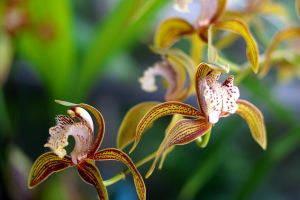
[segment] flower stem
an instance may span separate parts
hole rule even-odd
[[[104,185],[107,186],[111,185],[122,179],[125,179],[125,175],[127,175],[130,171],[131,170],[128,169],[124,170],[115,176],[105,181],[103,181]],[[137,168],[141,166],[151,160],[156,156],[156,152],[158,151],[155,151],[146,157],[135,163],[135,165]]]

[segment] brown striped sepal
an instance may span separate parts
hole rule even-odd
[[[128,155],[120,150],[111,148],[113,149],[105,149],[98,152],[91,156],[90,158],[94,160],[117,160],[123,162],[130,170],[133,175],[134,181],[138,195],[140,200],[145,200],[146,198],[146,188],[142,177],[132,161]]]
[[[176,124],[175,125],[166,136],[160,146],[157,152],[156,157],[151,167],[148,172],[147,171],[146,178],[147,178],[151,175],[154,169],[157,162],[166,150],[175,145],[183,145],[191,142],[195,140],[199,137],[205,134],[211,130],[212,124],[211,124],[205,119],[199,118],[201,119],[185,119],[181,120]]]
[[[77,169],[78,171],[78,173],[83,180],[87,183],[93,185],[97,189],[98,197],[101,200],[108,200],[108,195],[107,190],[103,183],[103,180],[99,171],[97,167],[88,160],[84,160],[80,163],[79,164]]]
[[[54,172],[57,172],[62,170],[66,168],[74,166],[74,164],[69,156],[65,156],[63,159],[59,158],[56,154],[52,152],[49,152],[42,155],[37,159],[33,165],[29,176],[28,185],[29,188],[32,188],[39,184],[43,181]]]
[[[249,127],[251,131],[253,137],[264,150],[266,149],[267,145],[266,129],[265,126],[264,122],[264,118],[262,114],[259,109],[252,104],[244,100],[237,100],[238,108],[236,112],[238,114],[243,117],[248,124]]]
[[[134,150],[140,140],[142,135],[148,126],[152,124],[155,120],[161,117],[172,114],[180,114],[184,116],[193,117],[198,117],[205,118],[205,116],[197,109],[187,104],[186,104],[179,102],[174,101],[170,101],[168,102],[162,103],[155,106],[146,113],[139,123],[136,130],[135,141],[134,145],[130,151],[130,153]]]

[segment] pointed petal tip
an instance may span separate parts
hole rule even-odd
[[[56,103],[67,106],[77,106],[78,104],[71,103],[66,101],[59,100],[55,100]]]

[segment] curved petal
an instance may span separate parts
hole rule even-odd
[[[183,101],[192,93],[194,76],[195,70],[195,63],[190,56],[189,56],[181,50],[176,48],[166,49],[151,47],[150,49],[154,52],[163,55],[163,57],[169,65],[169,69],[168,69],[170,76],[172,79],[165,77],[168,81],[168,85],[169,87],[167,92],[165,96],[165,101]],[[185,80],[188,79],[188,81]]]
[[[173,45],[173,43],[177,41],[180,37],[189,35],[193,33],[195,31],[193,26],[183,19],[179,18],[172,18],[163,22],[160,26],[155,35],[154,39],[154,43],[156,47],[163,48],[168,48]]]
[[[270,67],[271,55],[274,50],[279,43],[290,39],[299,38],[300,36],[300,28],[298,27],[291,27],[293,28],[288,28],[278,32],[274,37],[272,40],[272,41],[268,48],[266,49],[265,54],[265,60],[263,64],[262,65],[259,77],[262,78],[268,73]]]
[[[128,155],[120,150],[110,148],[112,149],[105,149],[98,152],[92,155],[90,158],[94,160],[117,160],[122,162],[129,168],[133,175],[134,180],[138,196],[139,196],[140,200],[145,200],[146,198],[146,188],[142,177],[132,161]]]
[[[117,137],[117,148],[122,150],[123,149],[129,144],[134,141],[135,136],[136,128],[139,122],[146,113],[147,112],[153,107],[159,104],[161,102],[145,102],[138,104],[133,107],[128,111],[124,117],[119,129]]]
[[[156,156],[155,160],[146,175],[147,179],[152,173],[158,160],[166,150],[175,145],[183,145],[191,142],[195,140],[200,136],[204,135],[206,133],[210,130],[212,126],[207,120],[208,119],[198,119],[194,120],[190,119],[185,119],[181,120],[171,129],[169,134],[165,137],[158,150]]]
[[[231,31],[236,33],[242,36],[244,39],[247,45],[247,55],[248,59],[252,66],[253,71],[256,73],[257,73],[259,65],[258,64],[259,55],[259,51],[255,40],[251,34],[248,28],[245,24],[240,21],[236,20],[229,20],[227,21],[220,21],[213,24],[213,27],[216,28],[228,31]]]
[[[28,185],[29,188],[32,188],[39,184],[43,181],[54,172],[58,172],[66,168],[74,166],[74,164],[69,156],[66,156],[62,159],[52,152],[49,152],[42,155],[37,159],[33,165],[29,176]]]
[[[90,155],[96,152],[100,146],[104,136],[105,126],[104,120],[103,117],[99,111],[93,107],[89,105],[81,103],[82,104],[76,104],[64,101],[56,100],[54,101],[56,102],[63,105],[68,106],[78,106],[86,109],[90,111],[95,117],[97,121],[97,136],[95,141],[93,145],[88,154],[89,155]]]
[[[242,100],[237,100],[238,108],[236,112],[238,114],[242,116],[246,121],[247,122],[252,134],[253,138],[258,142],[261,147],[265,150],[267,146],[266,132],[263,115],[262,114],[259,109],[252,104],[246,101]]]
[[[194,117],[203,117],[204,119],[204,115],[197,109],[189,105],[179,102],[172,101],[168,102],[162,103],[154,107],[146,113],[139,123],[136,130],[135,141],[134,145],[130,151],[130,153],[134,150],[140,140],[143,133],[150,124],[151,124],[157,119],[164,116],[172,114],[180,114],[185,116]]]
[[[177,122],[183,119],[183,116],[178,114],[174,114],[172,117],[172,119],[165,132],[166,137],[170,132],[170,131],[173,127],[174,126],[178,123]],[[168,154],[173,150],[175,146],[173,146],[163,153],[162,158],[159,165],[159,169],[161,169],[163,165],[165,159],[167,155]]]
[[[214,69],[212,69],[205,63],[200,63],[197,67],[196,71],[195,82],[195,86],[197,95],[198,105],[202,112],[203,114],[207,109],[204,97],[204,91],[205,87],[204,86],[206,81],[205,79],[208,73],[212,71]]]
[[[226,6],[227,0],[209,0],[211,1],[204,0],[200,0],[201,4],[201,12],[200,16],[198,20],[198,24],[201,28],[201,26],[206,26],[215,22],[221,17],[224,12],[226,8]]]
[[[83,160],[78,166],[77,171],[78,169],[78,173],[83,180],[87,183],[92,185],[96,187],[98,195],[98,198],[101,200],[108,200],[108,196],[106,187],[104,186],[102,178],[100,173],[98,169],[95,165],[91,163],[87,160]]]

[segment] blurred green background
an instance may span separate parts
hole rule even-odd
[[[116,147],[116,138],[119,127],[125,114],[132,106],[145,101],[163,101],[165,90],[161,85],[156,93],[147,93],[141,90],[137,79],[142,76],[144,70],[162,58],[151,52],[148,47],[153,44],[153,36],[156,29],[163,20],[170,17],[182,17],[192,21],[196,19],[199,13],[198,7],[194,5],[191,13],[187,14],[178,13],[172,7],[173,1],[151,0],[86,0],[0,0],[1,23],[0,36],[0,168],[0,199],[78,200],[85,199],[96,199],[96,190],[82,181],[77,174],[75,167],[52,175],[45,181],[33,189],[27,189],[27,181],[31,166],[37,157],[50,150],[43,147],[49,136],[48,129],[55,125],[55,115],[66,114],[67,108],[55,103],[55,99],[78,103],[82,102],[92,105],[103,114],[106,124],[106,133],[101,149]],[[300,92],[299,79],[292,79],[286,83],[278,82],[277,71],[273,68],[266,77],[261,80],[251,72],[239,85],[241,97],[256,105],[264,114],[268,137],[268,148],[264,152],[253,139],[245,121],[237,115],[222,119],[213,129],[208,147],[201,149],[194,143],[177,147],[167,157],[162,170],[156,169],[151,177],[145,180],[147,191],[147,199],[279,199],[300,199],[300,158]],[[158,120],[152,128],[146,132],[137,148],[130,156],[136,162],[157,149],[164,136],[164,131],[171,118],[169,116]],[[110,199],[118,200],[137,199],[132,177],[129,173],[126,179],[107,187]],[[222,56],[238,64],[246,62],[244,39],[238,39],[233,45],[221,52]],[[272,36],[279,30],[287,26],[282,20],[278,22],[265,16],[266,26],[261,31],[268,35],[267,41],[258,41],[261,53],[266,49],[264,42],[269,43]],[[126,168],[122,163],[112,161],[96,162],[104,179],[109,179]],[[295,11],[295,0],[281,1],[287,7],[291,25],[300,26]],[[233,1],[228,5],[236,9],[248,2]],[[188,49],[186,39],[182,39],[176,46],[184,50]],[[196,97],[192,96],[185,101],[190,105],[197,106]],[[150,166],[151,162],[139,168],[143,177]],[[70,137],[67,152],[71,152],[74,141]],[[259,40],[261,36],[254,31],[254,37]],[[128,153],[130,146],[124,150]]]

